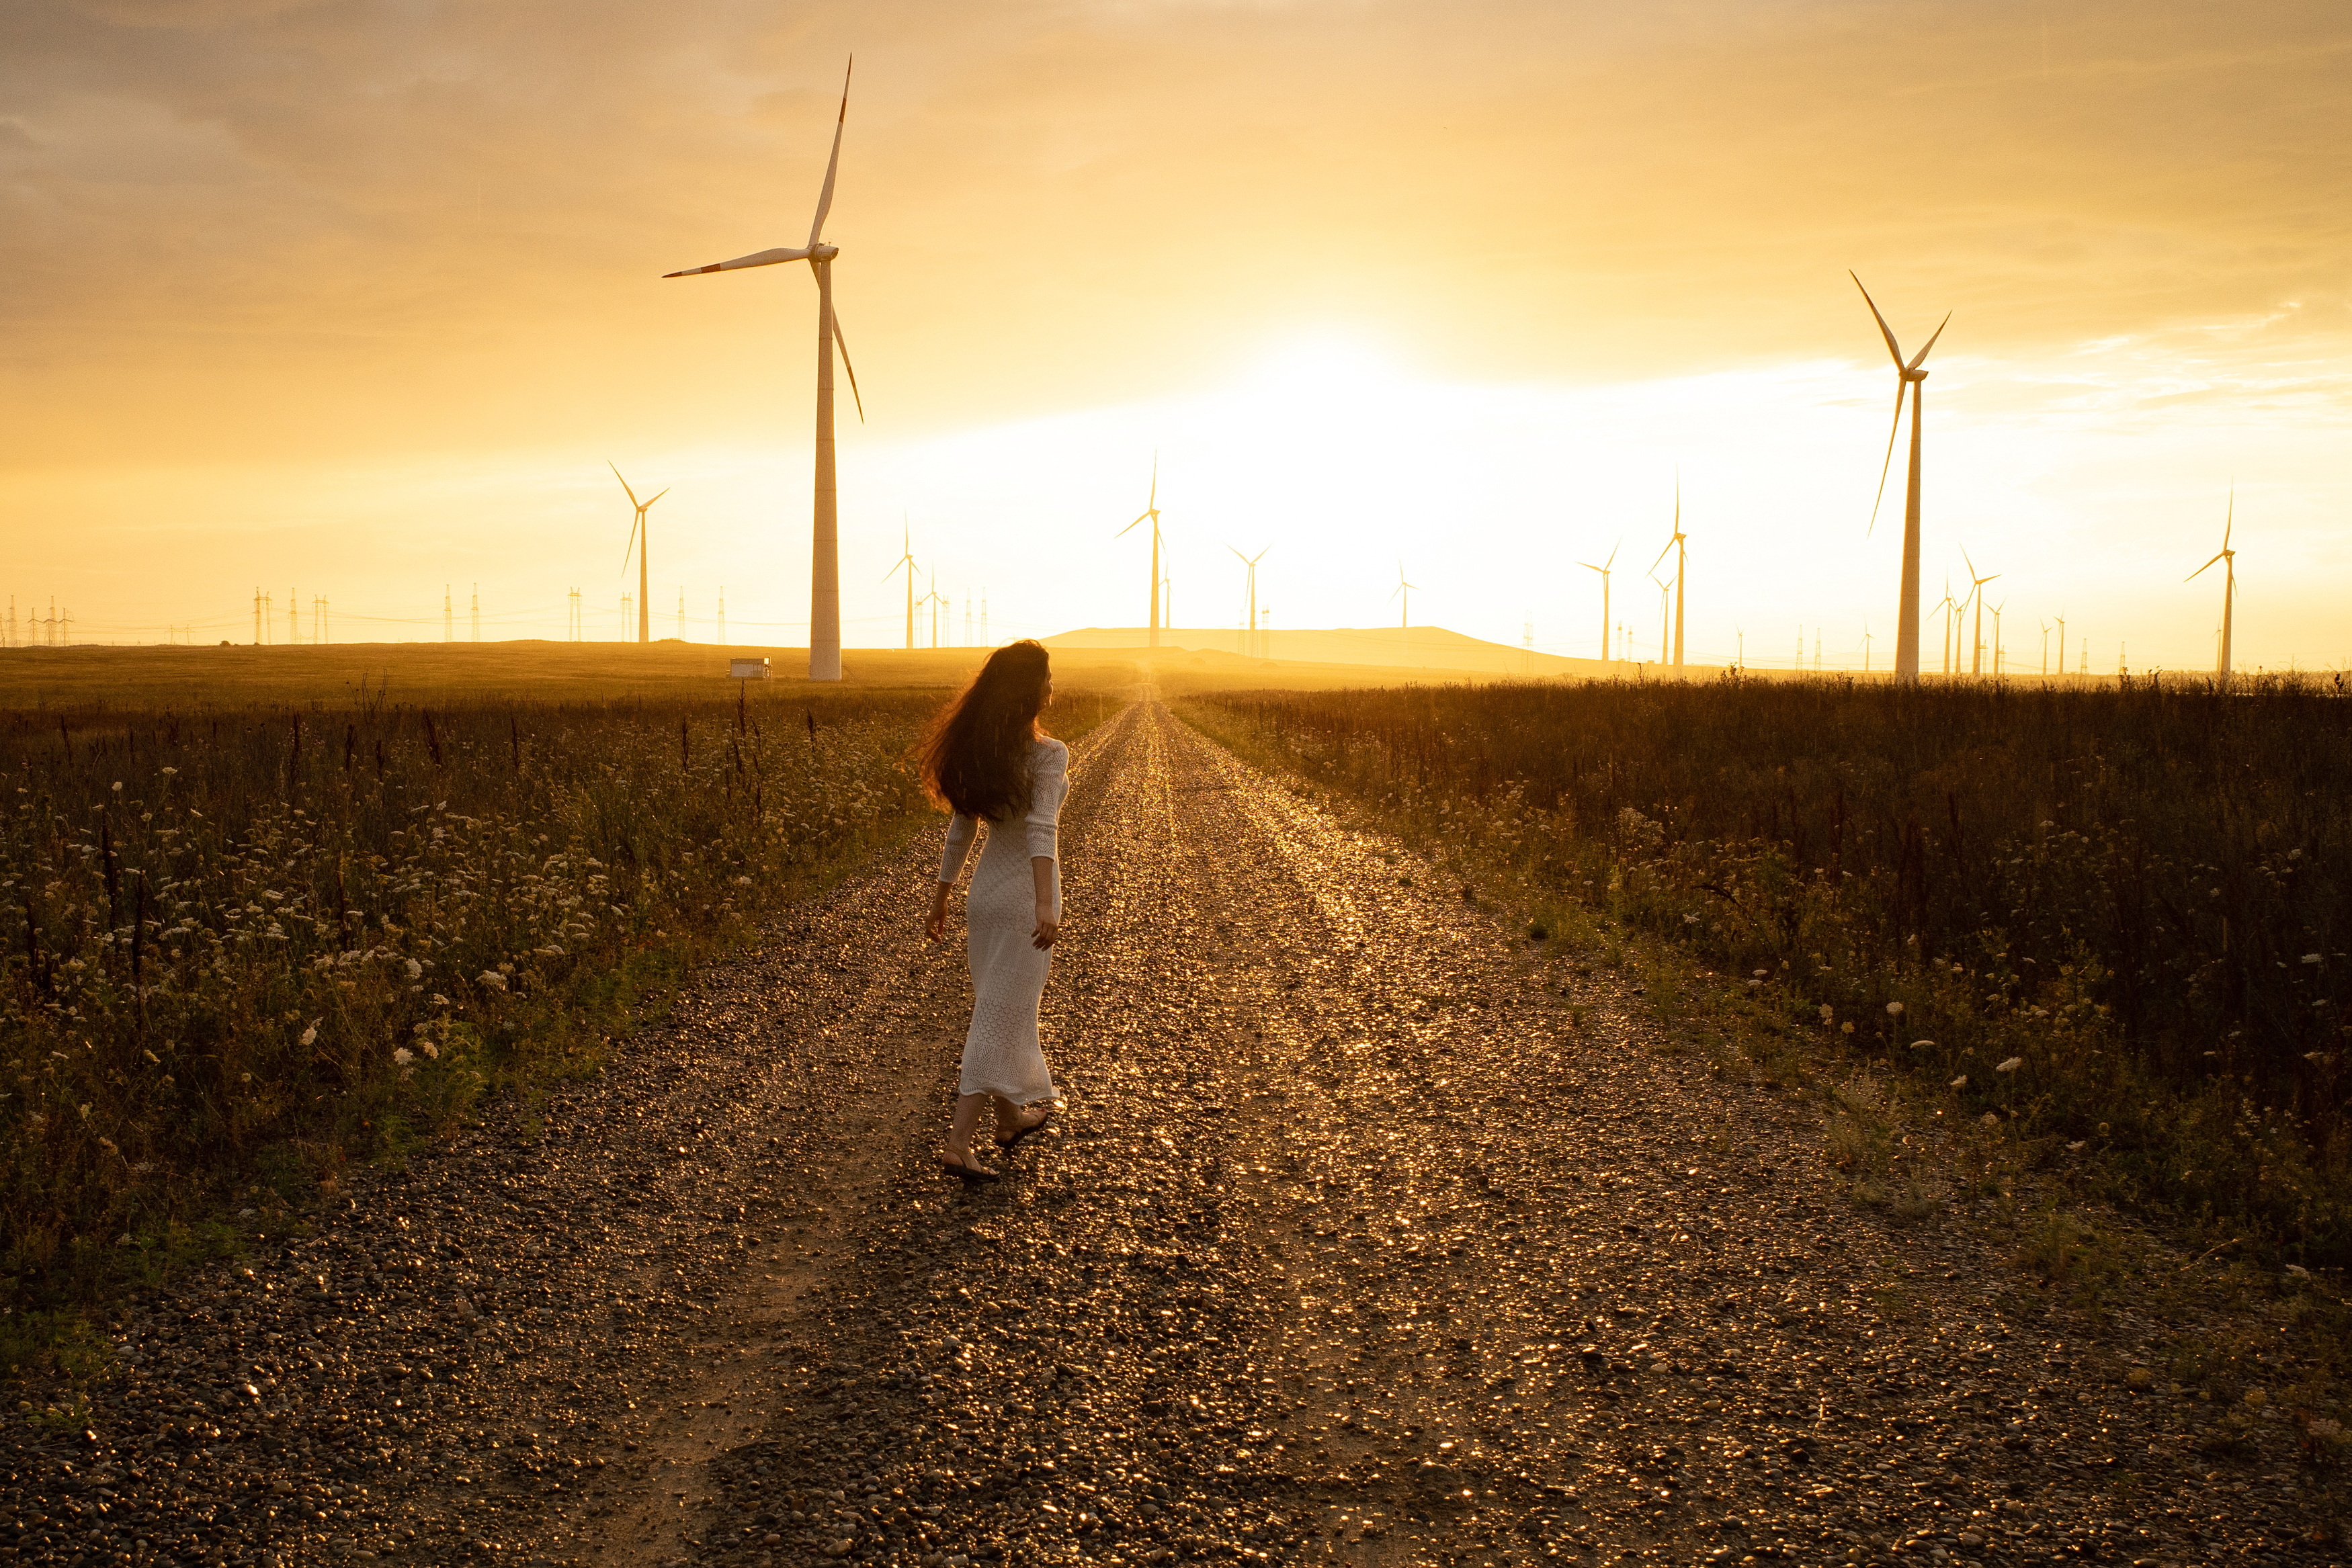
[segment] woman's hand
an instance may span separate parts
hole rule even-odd
[[[1050,949],[1057,940],[1059,922],[1051,904],[1042,904],[1037,909],[1035,928],[1033,936],[1034,946],[1041,950]]]
[[[935,941],[942,940],[947,922],[949,888],[947,884],[935,883],[934,894],[925,920],[925,931],[929,939]]]

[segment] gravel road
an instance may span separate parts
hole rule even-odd
[[[936,833],[794,910],[587,1082],[359,1187],[343,1207],[128,1320],[85,1433],[42,1435],[16,1423],[0,1553],[44,1563],[939,1563],[1828,1562],[2336,1560],[2318,1500],[2280,1424],[2221,1459],[2200,1449],[2200,1412],[2144,1369],[2159,1327],[2110,1313],[2103,1329],[2043,1301],[1967,1223],[1856,1210],[1822,1166],[1820,1114],[1800,1097],[1715,1073],[1627,985],[1533,946],[1395,843],[1347,829],[1143,701],[1085,738],[1064,831],[1069,914],[1045,1022],[1067,1109],[991,1186],[964,1192],[934,1166],[968,992],[959,944],[928,946],[917,930]]]

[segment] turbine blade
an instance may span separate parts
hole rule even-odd
[[[1231,552],[1236,555],[1237,559],[1243,559],[1246,562],[1250,559],[1241,553],[1237,549],[1229,545],[1228,548]]]
[[[625,548],[625,553],[621,570],[625,570],[628,561],[635,550],[637,533],[643,521],[643,515],[640,511],[633,521],[628,543]]]
[[[663,275],[667,278],[702,275],[721,271],[773,265],[807,258],[808,248],[777,247],[698,267]]]
[[[865,420],[859,391],[852,361],[840,329],[837,309],[828,311],[834,340],[840,350],[845,370],[852,388],[854,401],[861,423]]]
[[[1927,341],[1906,367],[1906,371],[1915,371],[1925,360],[1951,318],[1951,312],[1947,315]]]
[[[1886,452],[1883,460],[1881,479],[1874,500],[1870,522],[1866,529],[1866,537],[1874,532],[1875,518],[1883,504],[1885,487],[1891,471],[1891,460],[1902,422],[1905,382],[1898,378],[1894,413]]]
[[[1617,544],[1612,546],[1612,549],[1606,562],[1601,570],[1606,570],[1613,564],[1614,556],[1622,548],[1622,540]]]
[[[1671,538],[1667,544],[1661,551],[1659,557],[1654,559],[1650,572],[1654,574],[1656,567],[1675,548],[1674,542]]]
[[[608,459],[608,465],[615,474],[616,478],[624,485],[625,492],[628,495],[634,507],[637,504],[632,489],[614,465]]]
[[[663,490],[641,504],[644,509],[649,510],[651,507],[667,494],[667,486]]]
[[[1158,454],[1155,449],[1152,467],[1147,510],[1150,512],[1156,508],[1156,478]]]
[[[2213,564],[2221,561],[2224,558],[2222,554],[2218,554],[2182,580],[2187,581],[2192,580]]]
[[[2229,550],[2231,532],[2233,526],[2234,506],[2234,484],[2231,485],[2228,511],[2225,517],[2225,536],[2222,549],[2225,552]]]
[[[1855,282],[1878,325],[1892,357],[1898,369],[1904,368],[1903,357],[1893,333],[1864,287],[1861,285],[1858,277],[1850,270],[1849,275]]]
[[[1150,517],[1151,513],[1146,512],[1118,531],[1114,538],[1123,537],[1127,533]]]
[[[1604,568],[1589,563],[1580,561],[1576,563],[1588,570],[1592,570],[1598,572],[1606,572]]]
[[[814,249],[819,243],[834,193],[838,160],[845,118],[850,76],[850,69],[845,68],[844,89],[828,165],[807,242],[807,249]],[[854,69],[854,56],[849,66]]]

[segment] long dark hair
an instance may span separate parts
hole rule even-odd
[[[1033,781],[1029,742],[1045,734],[1038,723],[1051,674],[1047,651],[1034,640],[1022,640],[994,651],[973,680],[933,721],[919,747],[919,768],[928,794],[936,802],[971,818],[1003,821],[1027,806]]]

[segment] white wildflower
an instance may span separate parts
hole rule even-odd
[[[2001,1073],[2013,1073],[2023,1066],[2022,1057],[2013,1056],[1998,1064],[1995,1071]]]
[[[2284,1270],[2290,1276],[2301,1280],[2308,1280],[2311,1276],[2310,1271],[2303,1266],[2293,1264],[2286,1264]]]
[[[415,1060],[414,1053],[404,1047],[395,1048],[393,1055],[395,1064],[402,1067],[409,1066]]]
[[[2071,1142],[2065,1145],[2067,1152],[2072,1153],[2078,1153],[2087,1146],[2087,1140]]]
[[[1890,1018],[1899,1019],[1905,1015],[1905,1005],[1899,1001],[1891,1001],[1885,1005],[1885,1011]]]
[[[1819,1009],[1821,1021],[1825,1025],[1832,1021],[1833,1018],[1833,1009],[1832,1006],[1827,1004],[1822,1004]]]
[[[495,969],[486,969],[478,977],[478,983],[488,988],[502,993],[507,991],[509,984],[507,976]]]
[[[2000,1123],[2000,1118],[1998,1113],[1988,1111],[1980,1119],[1981,1124],[1989,1127],[1997,1127]]]
[[[423,973],[422,966],[416,958],[412,957],[406,960],[406,968],[407,977],[413,981],[421,979]]]
[[[1968,1075],[1963,1074],[1951,1081],[1948,1086],[1952,1089],[1957,1090],[1965,1088],[1969,1082]]]
[[[436,1045],[429,1039],[420,1038],[418,1041],[419,1048],[428,1059],[437,1060],[438,1052]]]
[[[315,1044],[318,1034],[318,1020],[313,1019],[306,1029],[300,1038],[299,1043],[306,1047]]]
[[[2323,963],[2323,956],[2321,953],[2315,952],[2303,955],[2300,962],[2305,965],[2315,966]]]

